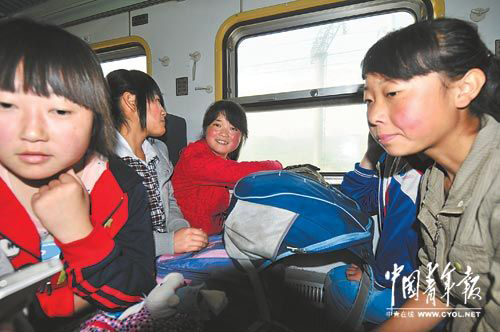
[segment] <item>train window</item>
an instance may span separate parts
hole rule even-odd
[[[247,20],[241,18],[232,24],[225,23],[219,32],[221,44],[221,71],[216,73],[216,94],[218,98],[229,98],[242,104],[246,108],[249,125],[249,138],[240,156],[240,160],[278,159],[285,165],[311,163],[320,167],[322,172],[334,174],[351,170],[355,162],[360,160],[366,148],[367,137],[366,108],[362,101],[363,84],[360,67],[363,56],[372,44],[387,33],[431,16],[432,6],[424,0],[374,1],[343,6],[341,1],[325,1],[326,5],[310,8],[286,9],[277,5],[275,13],[267,11],[263,17],[257,17],[255,10]]]
[[[117,69],[139,70],[151,74],[150,53],[147,43],[141,37],[132,36],[103,42],[92,45],[93,49],[95,50],[102,67],[104,75],[106,75],[110,72]]]
[[[241,40],[237,45],[236,92],[237,97],[311,89],[342,86],[362,83],[360,64],[365,53],[372,44],[388,32],[408,25],[416,21],[414,16],[407,12],[395,12],[373,16],[350,19],[267,34],[248,37]],[[261,50],[274,50],[271,52],[265,52]]]

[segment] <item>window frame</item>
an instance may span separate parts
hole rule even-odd
[[[91,47],[97,55],[104,53],[126,54],[132,55],[138,53],[133,49],[138,47],[142,48],[146,57],[146,61],[147,73],[152,76],[152,65],[151,50],[147,42],[142,38],[138,36],[128,36],[90,44]],[[115,60],[128,58],[125,56],[120,57],[116,57]]]
[[[337,88],[322,88],[287,92],[245,97],[236,97],[237,58],[236,54],[238,43],[249,36],[282,31],[289,29],[342,20],[393,11],[407,11],[414,15],[417,21],[444,16],[444,0],[399,0],[395,1],[381,0],[357,2],[346,0],[326,0],[320,1],[300,0],[294,2],[241,13],[231,17],[222,24],[217,34],[215,51],[216,67],[215,88],[216,100],[223,99],[229,99],[237,101],[245,105],[249,104],[255,105],[261,102],[265,103],[296,100],[301,101],[317,97],[322,98],[343,95],[347,92],[353,95],[359,93],[361,85]]]

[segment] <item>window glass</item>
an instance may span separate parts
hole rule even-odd
[[[145,54],[140,56],[132,57],[123,59],[111,60],[112,61],[101,62],[102,69],[105,76],[110,72],[119,69],[135,70],[139,70],[147,73],[147,62]]]
[[[368,48],[377,40],[389,32],[416,22],[414,16],[408,12],[400,11],[350,19],[342,21],[332,22],[312,26],[248,37],[240,41],[237,48],[237,97],[328,87],[332,87],[362,83],[360,72],[360,63]]]
[[[147,73],[148,66],[147,61],[148,61],[144,45],[138,42],[119,42],[116,44],[112,41],[108,41],[109,45],[102,46],[96,50],[96,52],[105,76],[110,72],[118,69],[137,70],[142,71]]]
[[[343,172],[351,170],[356,162],[360,160],[366,149],[368,131],[366,121],[366,106],[363,104],[307,108],[288,110],[278,110],[259,112],[247,112],[249,137],[242,149],[239,160],[279,160],[285,166],[294,164],[311,163],[321,168],[321,172]]]

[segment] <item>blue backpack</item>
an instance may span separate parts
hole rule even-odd
[[[372,238],[372,219],[361,211],[357,203],[332,186],[326,186],[308,177],[289,171],[268,171],[255,173],[241,179],[235,186],[229,215],[225,222],[224,239],[225,247],[229,256],[237,261],[246,271],[249,276],[260,304],[262,321],[273,323],[265,300],[266,295],[258,273],[272,264],[280,262],[286,257],[304,254],[320,254],[346,249],[352,252],[366,264],[355,305],[344,321],[347,328],[356,329],[360,326],[366,299],[371,283],[369,264],[373,261]]]
[[[333,187],[326,187],[310,178],[288,171],[267,171],[255,173],[241,179],[234,188],[232,207],[225,224],[224,236],[226,249],[231,257],[236,259],[265,260],[263,268],[272,263],[293,254],[329,252],[347,248],[364,259],[370,260],[372,253],[371,243],[372,237],[372,219],[361,211],[357,203]]]

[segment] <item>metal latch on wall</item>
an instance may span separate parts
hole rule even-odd
[[[192,73],[192,81],[196,80],[195,79],[196,71],[196,66],[197,62],[201,59],[201,54],[199,51],[195,51],[195,52],[189,54],[190,57],[193,62]]]

